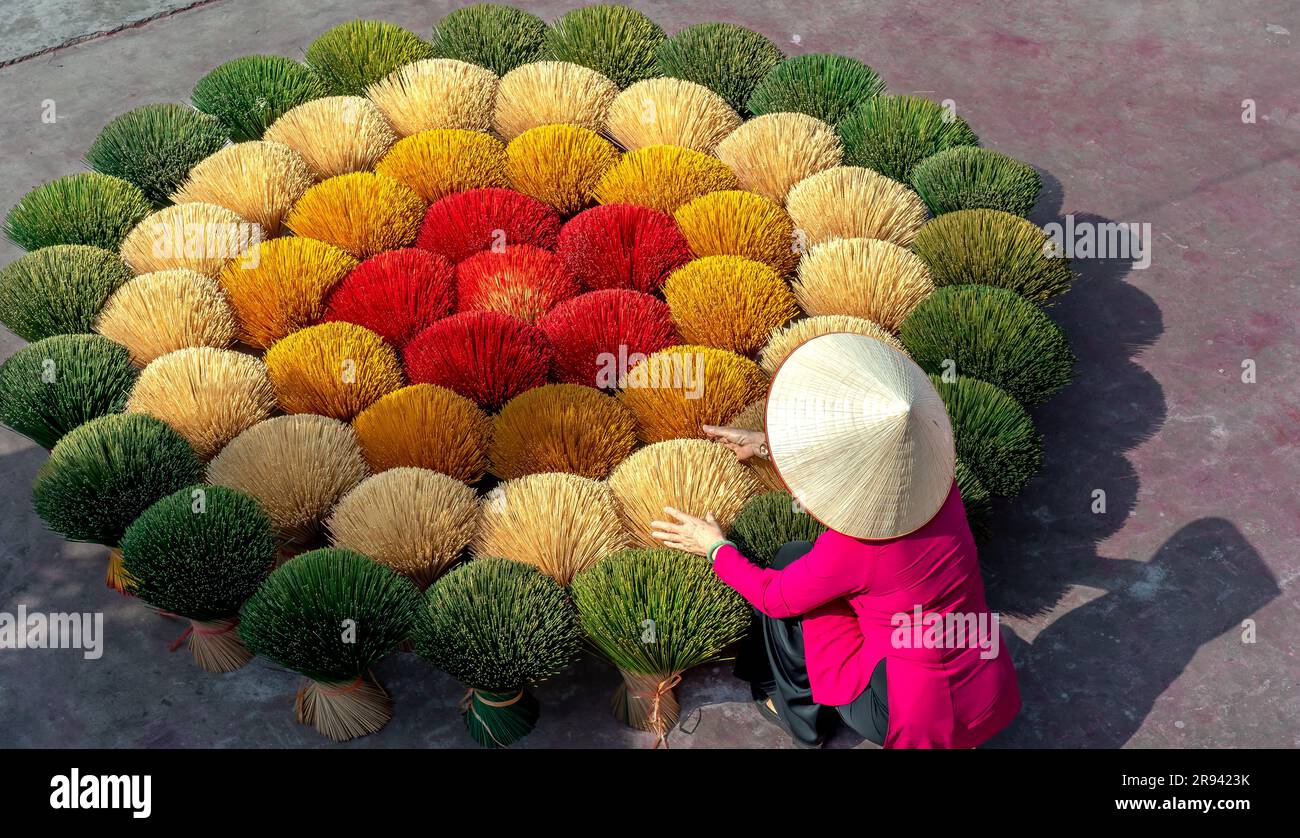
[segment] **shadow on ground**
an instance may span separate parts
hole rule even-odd
[[[1099,748],[1121,747],[1128,742],[1151,711],[1157,698],[1175,681],[1202,645],[1235,628],[1281,593],[1256,551],[1230,521],[1205,517],[1183,527],[1146,563],[1096,557],[1073,582],[1109,591],[1057,619],[1029,644],[1004,631],[1019,673],[1024,709],[1015,723],[989,744],[993,746]]]
[[[1064,330],[1078,359],[1071,384],[1035,412],[1035,421],[1043,436],[1044,458],[1042,470],[1017,498],[998,502],[992,523],[993,537],[980,548],[992,607],[1005,613],[1023,616],[1039,615],[1056,605],[1068,590],[1081,566],[1094,557],[1098,543],[1122,528],[1136,506],[1140,488],[1136,471],[1124,454],[1152,437],[1163,425],[1168,410],[1158,381],[1134,361],[1134,356],[1164,333],[1161,312],[1151,297],[1125,280],[1131,268],[1128,260],[1090,259],[1073,261],[1074,286],[1047,310]],[[1043,172],[1044,188],[1038,209],[1031,218],[1036,224],[1062,223],[1059,180]],[[1113,219],[1075,213],[1075,223],[1112,224]],[[1104,510],[1094,512],[1098,492],[1104,493]]]
[[[1046,614],[1079,585],[1105,592],[1054,620],[1028,643],[1004,631],[1019,674],[1024,709],[1014,724],[988,744],[1003,747],[1121,747],[1135,734],[1161,694],[1175,681],[1202,645],[1230,631],[1281,593],[1258,553],[1231,522],[1204,517],[1180,528],[1147,563],[1102,556],[1098,544],[1124,526],[1136,505],[1142,487],[1125,453],[1151,438],[1165,422],[1166,406],[1160,384],[1133,359],[1163,333],[1161,312],[1151,297],[1125,280],[1132,266],[1122,259],[1075,260],[1076,284],[1050,311],[1065,330],[1078,357],[1074,383],[1036,414],[1046,453],[1043,470],[1019,498],[998,507],[994,538],[980,549],[991,607],[1005,614],[1031,617]],[[1033,219],[1038,225],[1060,222],[1060,181],[1044,172],[1044,192]],[[1075,223],[1104,224],[1112,219],[1075,213]],[[1104,510],[1096,511],[1097,491],[1104,493]]]

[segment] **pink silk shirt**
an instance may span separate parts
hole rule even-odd
[[[809,552],[783,570],[762,569],[749,561],[729,542],[714,551],[714,572],[761,612],[775,618],[802,616],[804,643],[813,700],[826,706],[851,703],[867,688],[873,669],[882,658],[886,660],[889,722],[886,748],[969,748],[981,744],[1015,718],[1021,705],[1014,665],[1002,646],[999,626],[987,607],[974,541],[955,482],[939,513],[917,532],[887,541],[861,541],[831,530],[821,535]]]

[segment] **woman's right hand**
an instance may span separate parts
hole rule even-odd
[[[728,447],[736,456],[739,461],[744,461],[756,456],[765,457],[766,437],[763,432],[747,430],[739,428],[703,425],[702,430],[707,437]]]

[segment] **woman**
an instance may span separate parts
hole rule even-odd
[[[1020,710],[1020,700],[1013,663],[1001,649],[998,623],[987,607],[975,547],[955,481],[955,458],[949,416],[928,377],[905,354],[866,336],[835,334],[814,338],[794,351],[774,376],[767,404],[766,433],[705,425],[704,432],[743,459],[768,456],[797,503],[830,529],[815,541],[784,545],[770,568],[760,568],[743,557],[708,513],[703,520],[666,507],[672,522],[655,522],[654,534],[668,546],[711,558],[716,575],[754,605],[757,616],[749,677],[760,712],[790,733],[797,745],[817,747],[835,716],[865,738],[887,747],[976,747],[1006,726]]]

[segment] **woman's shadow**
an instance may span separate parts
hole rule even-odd
[[[1024,708],[1014,724],[988,744],[1006,747],[1120,747],[1136,733],[1159,697],[1183,671],[1202,645],[1232,630],[1281,592],[1258,554],[1233,524],[1217,517],[1187,522],[1146,562],[1100,555],[1098,544],[1122,528],[1135,509],[1140,487],[1137,473],[1124,454],[1150,438],[1165,422],[1166,407],[1161,386],[1132,357],[1163,334],[1162,315],[1154,300],[1132,283],[1133,259],[1075,259],[1076,284],[1049,312],[1065,331],[1078,358],[1073,384],[1034,413],[1044,440],[1044,468],[1018,499],[998,505],[992,521],[994,536],[980,547],[990,607],[1005,614],[1031,618],[1053,610],[1066,611],[1027,643],[1007,630],[1002,633],[1017,666]],[[1060,182],[1044,172],[1044,195],[1032,219],[1041,226],[1052,221],[1062,223]],[[1074,223],[1104,224],[1110,219],[1075,213]],[[1089,601],[1077,586],[1106,592]],[[1151,273],[1158,279],[1158,254]]]

